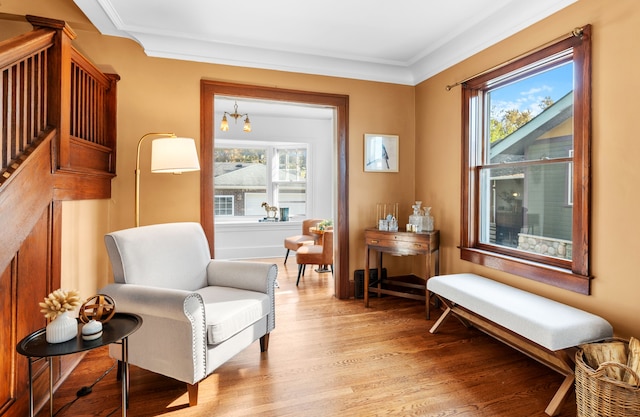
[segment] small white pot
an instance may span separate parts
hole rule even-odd
[[[78,324],[76,319],[71,314],[71,312],[67,312],[58,316],[46,326],[46,341],[49,343],[61,343],[72,339],[78,335]]]

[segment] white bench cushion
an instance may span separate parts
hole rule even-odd
[[[206,287],[196,291],[202,296],[205,307],[205,312],[207,332],[207,344],[214,345],[221,343],[258,321],[263,317],[270,313],[270,299],[268,295],[263,293],[227,287]]]
[[[427,283],[427,289],[459,305],[552,351],[559,350],[585,343],[613,337],[613,327],[603,318],[576,308],[515,288],[475,274],[464,273],[431,277]]]

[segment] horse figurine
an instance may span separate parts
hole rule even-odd
[[[275,206],[270,206],[267,202],[263,202],[261,205],[265,210],[267,214],[267,218],[276,218],[278,210],[279,209]]]

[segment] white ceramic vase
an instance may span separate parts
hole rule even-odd
[[[46,341],[49,343],[61,343],[72,339],[78,335],[78,325],[77,320],[73,317],[71,312],[66,312],[58,316],[46,326]]]

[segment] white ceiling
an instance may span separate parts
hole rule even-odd
[[[577,0],[329,0],[248,0],[241,2],[208,0],[73,0],[102,34],[133,39],[140,43],[149,56],[360,79],[409,85],[414,85],[573,3]]]

